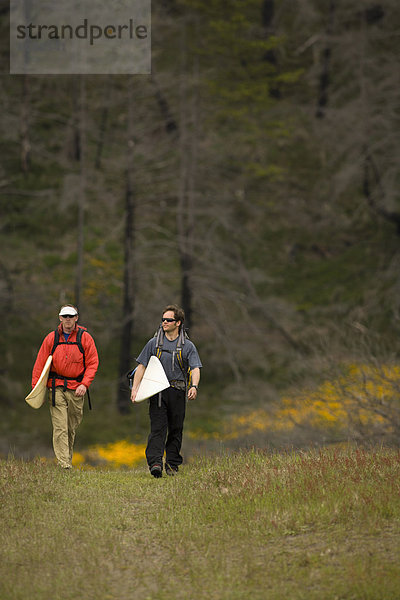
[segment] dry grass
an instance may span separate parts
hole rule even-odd
[[[250,451],[207,458],[198,457],[174,478],[152,479],[144,466],[128,471],[98,469],[61,472],[51,465],[39,462],[29,463],[12,459],[0,462],[1,504],[0,599],[5,600],[76,600],[137,600],[214,600],[313,600],[398,600],[400,585],[400,455],[398,451],[382,449],[369,451],[346,448],[331,450],[278,454]]]

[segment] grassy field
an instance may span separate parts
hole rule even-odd
[[[317,451],[277,453],[250,451],[194,459],[173,478],[152,479],[144,466],[128,470],[82,469],[62,473],[54,465],[39,460],[29,462],[11,458],[0,462],[1,495],[0,522],[0,600],[176,600],[283,600],[351,600],[399,600],[400,593],[400,452],[388,449],[369,450],[336,448]]]

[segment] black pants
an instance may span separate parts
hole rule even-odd
[[[161,403],[158,394],[150,398],[149,405],[149,410],[151,429],[148,439],[146,451],[147,462],[150,468],[155,464],[162,464],[163,455],[165,450],[166,457],[166,461],[171,467],[179,466],[183,460],[180,454],[183,432],[183,425],[185,416],[186,404],[186,395],[184,391],[179,390],[172,388],[168,388],[161,393]]]

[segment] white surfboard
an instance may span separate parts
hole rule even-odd
[[[170,387],[170,384],[160,361],[156,356],[151,356],[138,389],[135,400],[135,402],[140,402]]]
[[[41,407],[46,399],[47,389],[47,383],[51,365],[52,361],[52,354],[47,359],[39,379],[34,387],[31,392],[27,395],[25,399],[28,404],[32,407],[37,409]]]

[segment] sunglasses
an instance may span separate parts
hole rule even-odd
[[[162,318],[162,322],[167,322],[169,323],[177,321],[175,320],[177,319],[169,318]]]
[[[63,319],[64,318],[71,318],[71,319],[75,317],[77,315],[61,315]]]

